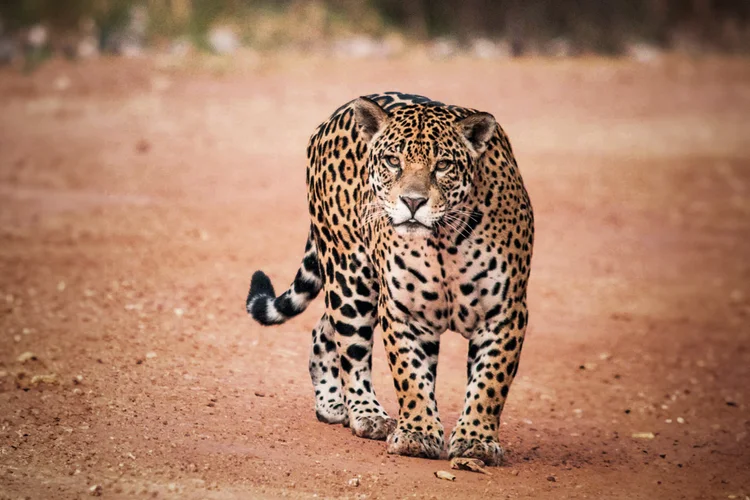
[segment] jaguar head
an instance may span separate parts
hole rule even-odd
[[[440,225],[448,228],[455,227],[461,213],[466,212],[466,203],[472,192],[476,178],[478,160],[485,151],[497,127],[494,117],[487,113],[477,112],[459,120],[451,111],[438,106],[410,105],[397,108],[388,113],[372,100],[362,97],[353,102],[354,116],[360,132],[368,143],[368,180],[374,200],[366,215],[372,218],[386,217],[398,234],[429,235]]]

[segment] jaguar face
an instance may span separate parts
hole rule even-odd
[[[387,113],[376,103],[366,98],[361,98],[354,102],[355,118],[369,143],[368,164],[369,184],[375,199],[367,214],[369,218],[386,217],[398,234],[429,235],[440,225],[458,230],[457,220],[463,205],[470,196],[476,176],[476,166],[496,128],[495,118],[486,113],[476,113],[459,121],[445,109],[406,106]]]

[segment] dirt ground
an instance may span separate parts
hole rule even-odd
[[[41,499],[146,497],[203,499],[258,498],[733,498],[748,500],[750,489],[750,62],[739,60],[661,60],[649,64],[601,60],[508,62],[468,60],[324,61],[283,59],[252,61],[234,68],[227,63],[170,66],[156,60],[104,60],[78,64],[51,62],[29,77],[8,69],[0,71],[0,499]],[[537,235],[530,291],[531,320],[520,369],[504,413],[500,436],[508,462],[485,475],[457,471],[455,483],[434,478],[433,471],[449,469],[449,462],[387,456],[384,443],[355,438],[348,429],[317,422],[307,367],[310,331],[323,310],[322,299],[284,326],[264,329],[245,316],[244,301],[251,272],[263,268],[281,289],[295,274],[306,237],[305,146],[312,129],[348,98],[381,90],[403,90],[492,112],[510,135],[536,211]],[[446,333],[441,348],[437,395],[447,432],[455,423],[462,404],[467,344],[458,334]],[[376,341],[375,384],[385,408],[395,416],[397,407],[381,344]]]

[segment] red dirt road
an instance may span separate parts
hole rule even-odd
[[[748,498],[750,486],[750,64],[742,61],[665,61],[651,65],[600,60],[488,62],[457,59],[450,61],[265,61],[242,68],[160,68],[157,63],[107,60],[77,65],[52,62],[30,77],[0,71],[0,499],[85,498],[96,485],[102,497],[229,498]],[[530,291],[531,318],[522,363],[500,426],[508,462],[488,476],[458,471],[455,483],[432,476],[449,462],[387,456],[384,443],[357,439],[346,429],[316,422],[307,367],[309,333],[322,311],[322,299],[284,326],[264,329],[245,316],[244,301],[250,273],[262,267],[281,289],[296,273],[306,236],[305,145],[312,128],[343,102],[361,94],[395,88],[493,112],[510,136],[536,210],[537,236]],[[448,431],[461,411],[467,341],[448,332],[441,347],[437,398]],[[381,344],[376,342],[375,385],[388,412],[398,412]]]

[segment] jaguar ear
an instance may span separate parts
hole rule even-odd
[[[354,118],[366,140],[369,141],[383,128],[389,116],[387,112],[380,107],[377,103],[370,99],[365,97],[361,97],[353,101]]]
[[[486,150],[487,143],[492,137],[497,127],[497,123],[495,119],[491,114],[483,112],[477,112],[465,118],[458,122],[458,127],[478,157]]]

